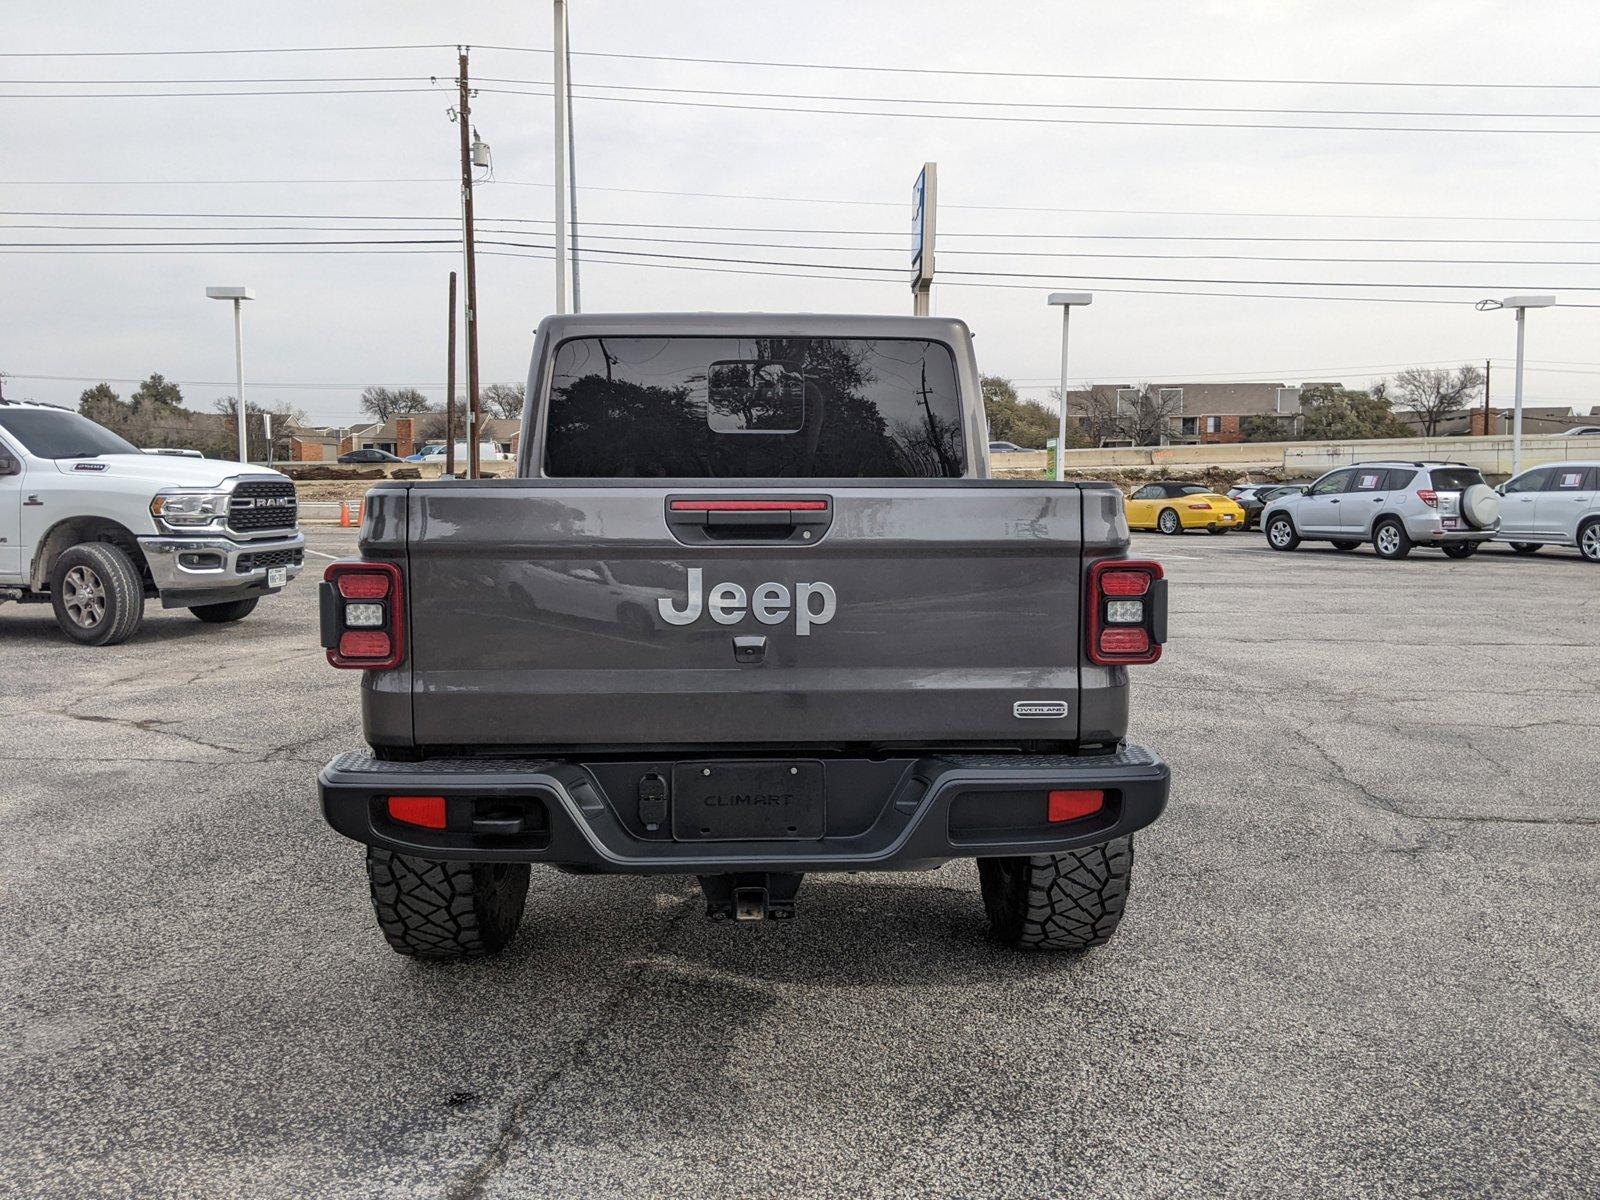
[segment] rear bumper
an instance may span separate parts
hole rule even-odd
[[[955,755],[870,764],[887,779],[879,795],[836,814],[830,805],[822,838],[748,841],[677,841],[668,832],[647,836],[630,810],[631,795],[607,795],[597,771],[573,762],[525,759],[437,759],[416,763],[381,762],[365,752],[344,753],[328,764],[318,777],[324,817],[335,830],[359,842],[419,857],[449,860],[535,862],[619,874],[922,869],[953,859],[1058,853],[1124,836],[1153,822],[1165,808],[1170,786],[1170,768],[1148,750],[1130,745],[1111,755]],[[395,823],[386,813],[389,795],[445,796],[450,811],[449,829],[433,830]],[[1105,806],[1091,816],[1052,825],[1045,820],[1045,793],[1057,789],[1105,791]],[[828,767],[841,771],[868,769],[860,760],[830,760]],[[518,817],[516,832],[481,832],[495,819],[503,831],[510,816]]]
[[[1453,529],[1444,528],[1444,517],[1432,514],[1424,515],[1407,514],[1403,518],[1408,535],[1415,543],[1447,544],[1457,542],[1477,542],[1493,540],[1499,525],[1486,529],[1473,527],[1461,516],[1454,517],[1458,525]]]

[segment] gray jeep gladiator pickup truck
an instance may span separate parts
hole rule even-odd
[[[1129,667],[1157,661],[1166,635],[1166,583],[1157,563],[1130,560],[1122,497],[1112,485],[990,479],[979,379],[967,326],[953,319],[830,316],[589,314],[546,318],[536,333],[515,479],[378,484],[367,497],[359,560],[331,564],[321,591],[322,640],[333,666],[360,670],[365,749],[338,755],[319,775],[323,813],[334,829],[364,844],[377,922],[395,951],[427,959],[492,955],[515,936],[534,863],[574,872],[696,874],[711,918],[790,918],[805,872],[934,868],[951,859],[977,859],[983,901],[997,938],[1023,948],[1082,950],[1107,940],[1122,917],[1132,864],[1131,835],[1163,812],[1170,772],[1152,752],[1126,742]]]

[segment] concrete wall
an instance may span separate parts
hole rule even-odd
[[[1248,443],[1070,450],[1064,453],[1065,471],[1075,476],[1113,468],[1170,468],[1174,470],[1220,468],[1247,470],[1281,470],[1296,475],[1315,475],[1338,466],[1381,459],[1455,461],[1479,468],[1487,474],[1510,474],[1512,439],[1508,436],[1357,440],[1340,442],[1306,442]],[[1600,458],[1600,438],[1523,437],[1522,467],[1576,458]]]

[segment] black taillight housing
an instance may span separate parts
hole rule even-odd
[[[319,593],[321,640],[331,666],[344,669],[391,669],[400,665],[405,656],[405,628],[404,577],[398,565],[384,562],[348,561],[329,564]]]
[[[1085,604],[1086,654],[1090,662],[1099,665],[1134,665],[1154,663],[1160,658],[1167,635],[1167,585],[1161,564],[1149,560],[1103,559],[1092,563],[1088,575]]]

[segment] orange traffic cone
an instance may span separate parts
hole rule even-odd
[[[340,527],[349,528],[351,525],[351,519],[348,501],[341,501]]]

